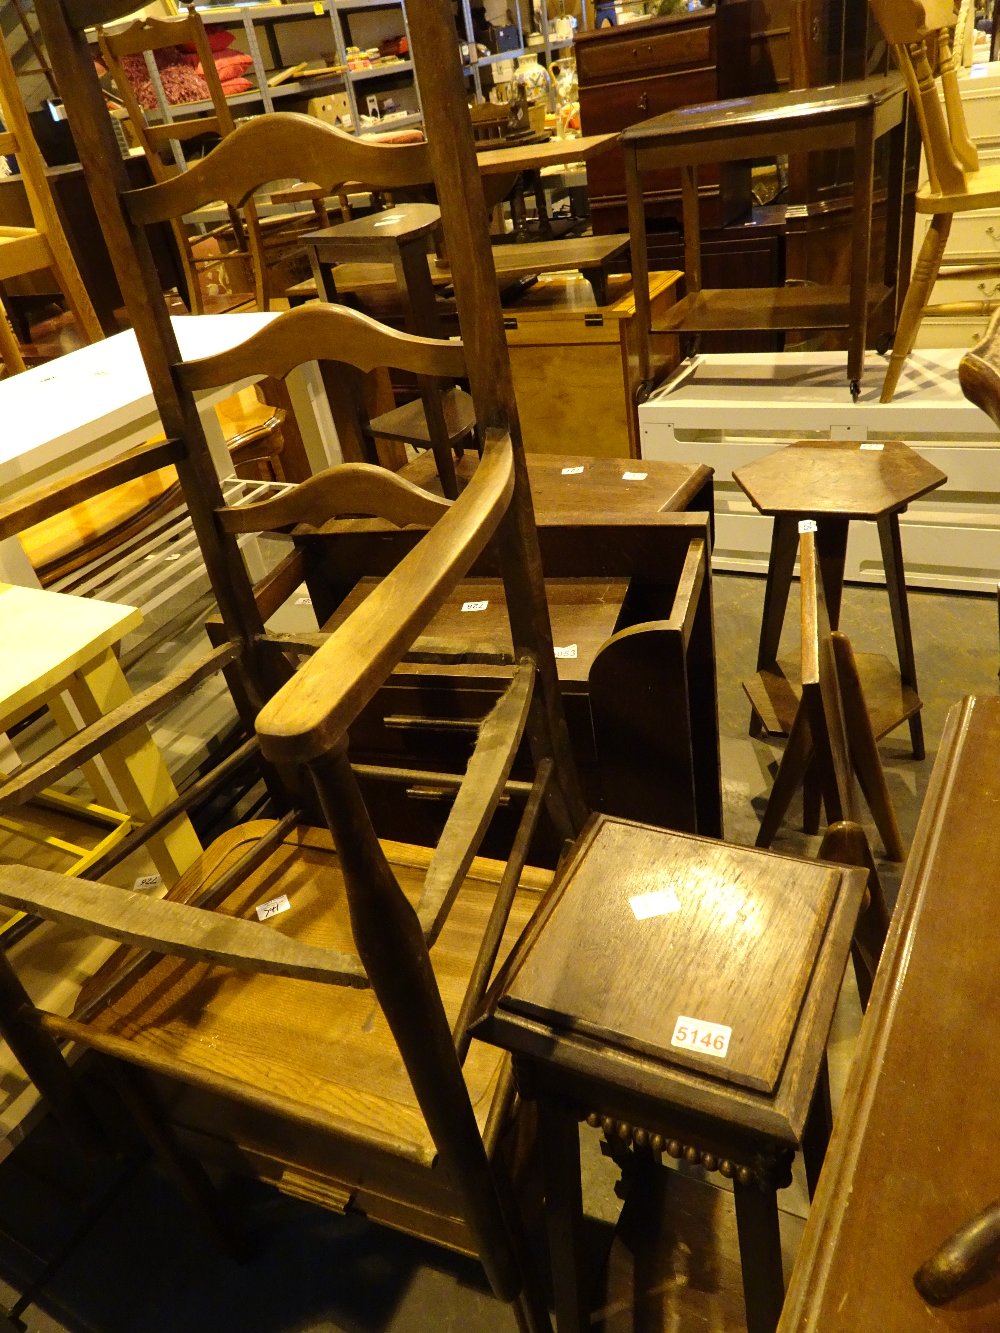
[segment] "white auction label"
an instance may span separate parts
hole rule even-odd
[[[137,877],[133,885],[133,890],[139,892],[144,892],[153,890],[160,886],[162,879],[161,874],[153,873]]]
[[[622,480],[627,481],[640,481],[646,479],[648,474],[645,472],[624,472],[622,475]]]
[[[580,466],[575,466],[563,467],[561,470],[561,475],[576,475],[584,473],[584,466]]]
[[[799,534],[812,533],[816,533],[817,529],[817,524],[815,520],[803,520],[798,523],[798,530]]]
[[[562,646],[554,646],[554,654],[556,658],[569,659],[576,659],[578,656],[578,648],[576,643]]]
[[[724,1058],[727,1054],[732,1032],[730,1027],[701,1020],[680,1014],[676,1021],[670,1045],[702,1055]]]
[[[488,600],[476,600],[474,601],[468,601],[462,604],[461,609],[462,612],[480,612],[486,610],[489,604]]]
[[[259,921],[263,921],[291,909],[287,895],[282,895],[257,906],[255,910]]]
[[[629,897],[629,904],[637,920],[645,920],[679,911],[681,904],[675,892],[669,888],[664,888]]]
[[[869,442],[860,444],[860,450],[865,451],[871,451],[876,452],[884,450],[884,444],[880,442]]]
[[[300,596],[295,599],[294,604],[298,606],[312,606],[312,598],[309,596]]]

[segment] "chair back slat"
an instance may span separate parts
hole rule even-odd
[[[184,387],[192,391],[220,387],[251,375],[284,378],[298,366],[311,361],[345,363],[367,372],[382,367],[445,379],[462,378],[467,370],[464,348],[460,342],[421,337],[393,330],[362,314],[343,307],[315,303],[278,315],[271,323],[234,348],[216,355],[187,362],[177,368]]]
[[[352,463],[338,466],[315,475],[293,489],[271,499],[223,509],[218,516],[225,531],[236,533],[272,531],[292,526],[319,533],[344,515],[383,519],[401,528],[412,525],[430,526],[448,512],[453,502],[435,496],[395,474],[375,465]]]
[[[291,178],[316,184],[327,194],[349,182],[389,189],[429,184],[431,177],[425,145],[390,146],[366,143],[310,116],[281,112],[242,123],[207,156],[178,177],[127,193],[126,204],[134,222],[145,225],[190,213],[208,203],[220,200],[240,208],[255,191],[275,180]]]
[[[979,165],[978,153],[968,131],[957,75],[952,43],[953,33],[947,29],[941,29],[938,33],[938,69],[944,98],[951,144],[960,163],[966,171],[975,172]]]

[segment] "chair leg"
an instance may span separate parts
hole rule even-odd
[[[904,364],[912,349],[920,326],[923,312],[938,274],[945,245],[950,231],[952,218],[950,214],[937,214],[932,219],[915,265],[899,319],[889,363],[881,394],[881,402],[886,403],[892,401]]]
[[[852,944],[852,955],[862,1012],[866,1011],[889,925],[889,915],[882,888],[866,834],[859,824],[844,821],[833,824],[827,829],[819,853],[819,859],[843,865],[861,866],[867,869],[869,876],[866,897],[855,926]]]
[[[18,341],[10,324],[6,309],[0,301],[0,359],[5,365],[8,376],[21,372],[26,368]]]

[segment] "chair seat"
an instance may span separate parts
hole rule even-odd
[[[430,447],[430,435],[423,403],[419,398],[370,420],[369,433],[373,436],[400,441],[424,448]],[[454,445],[475,431],[476,420],[473,400],[469,394],[456,386],[441,395],[441,399],[449,445]]]
[[[917,212],[931,214],[963,212],[1000,206],[1000,163],[993,162],[984,164],[976,171],[969,174],[966,181],[968,188],[966,192],[946,193],[932,191],[926,181],[922,183],[915,196]]]
[[[436,1152],[394,1041],[371,991],[234,972],[176,958],[157,959],[87,1021],[87,1041],[98,1048],[107,1043],[140,1065],[265,1111],[271,1111],[430,1167]],[[257,906],[286,894],[290,909],[268,919],[270,927],[322,947],[354,953],[339,859],[327,831],[307,827],[290,833],[259,869],[234,890],[216,910],[252,920]],[[503,866],[477,857],[430,955],[450,1023],[457,1019]],[[213,881],[273,824],[258,820],[222,835],[178,883],[170,898],[190,899]],[[463,1070],[481,1133],[485,1131],[502,1070],[504,1058],[495,1050],[474,1041]],[[410,901],[417,903],[431,853],[427,848],[387,842],[382,846]],[[526,869],[511,912],[500,955],[502,960],[533,912],[551,874]],[[84,1008],[129,953],[120,949],[80,997]],[[129,1041],[126,1053],[115,1038]]]

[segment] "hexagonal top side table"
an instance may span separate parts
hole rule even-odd
[[[887,441],[882,444],[819,440],[797,442],[756,460],[732,474],[757,510],[774,518],[755,680],[744,683],[754,709],[753,731],[787,732],[797,701],[797,687],[786,662],[778,663],[777,654],[796,555],[799,521],[812,518],[817,524],[816,543],[832,629],[838,628],[849,523],[853,518],[877,523],[899,666],[898,678],[892,670],[887,684],[885,659],[878,655],[859,654],[859,667],[878,736],[907,720],[915,758],[923,758],[924,747],[898,519],[909,503],[944,484],[947,476],[902,442]]]

